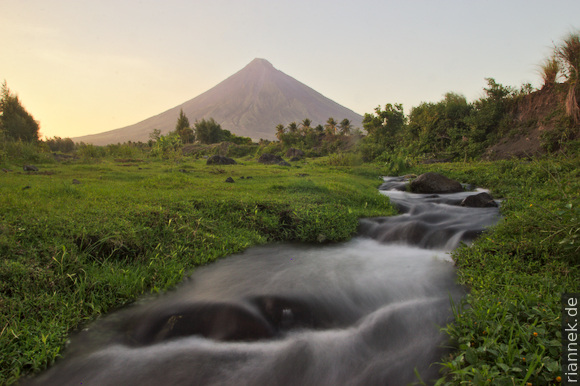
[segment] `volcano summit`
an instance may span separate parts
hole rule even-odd
[[[242,69],[206,92],[176,107],[132,125],[103,133],[73,138],[75,142],[82,142],[100,145],[130,141],[147,141],[151,132],[155,129],[159,129],[163,135],[174,129],[181,109],[192,123],[197,120],[212,118],[224,129],[240,136],[246,136],[254,139],[275,139],[275,127],[279,124],[286,125],[294,121],[299,122],[306,118],[310,119],[313,125],[323,124],[331,117],[338,121],[349,119],[354,127],[362,127],[362,116],[324,96],[311,88],[273,67],[267,60],[256,58]]]

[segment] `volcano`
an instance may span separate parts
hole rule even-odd
[[[275,68],[265,59],[256,58],[242,69],[209,90],[194,98],[164,112],[129,126],[97,134],[73,138],[73,141],[102,145],[132,141],[147,141],[154,129],[159,129],[163,135],[174,130],[181,109],[192,124],[197,120],[213,118],[222,128],[240,136],[250,137],[254,140],[275,138],[276,125],[281,124],[286,125],[292,122],[300,122],[306,118],[311,120],[313,126],[325,123],[330,116],[339,122],[345,118],[350,120],[353,127],[362,127],[362,116],[324,96],[311,88]]]

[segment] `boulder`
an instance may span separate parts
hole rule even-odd
[[[485,192],[483,192],[478,194],[469,196],[464,199],[461,203],[461,206],[478,208],[491,207],[498,207],[497,203],[493,200],[492,196]]]
[[[445,193],[454,193],[463,191],[462,185],[456,181],[434,172],[427,172],[429,173],[422,174],[410,183],[410,188],[411,192],[418,193],[438,194]]]
[[[206,165],[230,165],[237,164],[235,160],[231,158],[219,155],[213,155],[207,159]]]
[[[275,155],[268,153],[264,153],[259,157],[258,162],[264,164],[279,164],[282,162],[286,162],[281,156]],[[288,166],[290,166],[289,163]]]
[[[235,182],[233,178],[231,177],[229,177],[224,181],[228,183],[233,183]]]
[[[24,165],[23,168],[23,170],[29,172],[29,171],[33,171],[36,172],[40,170],[35,166],[33,165]]]

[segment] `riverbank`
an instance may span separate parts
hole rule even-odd
[[[43,370],[61,355],[68,333],[105,313],[130,303],[140,295],[168,290],[197,267],[257,244],[286,240],[316,243],[346,240],[355,232],[360,217],[383,216],[396,213],[377,189],[385,170],[378,166],[334,167],[319,161],[300,162],[293,167],[265,166],[249,160],[230,166],[206,166],[204,160],[189,160],[180,164],[138,159],[122,159],[83,163],[40,163],[38,172],[23,172],[20,165],[1,165],[11,171],[1,174],[0,195],[1,220],[0,231],[0,383],[11,383],[21,376]],[[416,166],[414,172],[438,171],[459,181],[489,188],[496,198],[502,198],[503,221],[470,246],[453,252],[461,282],[472,289],[465,306],[457,305],[457,322],[446,329],[460,349],[443,364],[450,370],[443,383],[457,384],[463,381],[492,384],[529,382],[535,385],[556,382],[559,373],[560,345],[560,293],[578,291],[578,194],[579,188],[578,157],[529,161],[500,161],[491,163],[441,164]]]
[[[439,164],[417,167],[414,172],[436,171],[462,182],[467,182],[490,189],[495,198],[503,199],[501,207],[502,220],[470,246],[455,250],[452,255],[458,269],[459,282],[471,288],[466,303],[456,307],[456,322],[445,329],[459,349],[450,357],[441,361],[448,372],[441,384],[456,384],[465,383],[503,385],[522,384],[538,385],[559,384],[564,375],[561,369],[561,295],[565,292],[580,292],[580,245],[579,206],[580,176],[578,156],[563,157],[528,161],[521,160],[463,164]]]
[[[24,172],[21,165],[1,165],[8,171],[1,174],[0,197],[0,384],[11,383],[20,377],[43,370],[61,355],[69,333],[106,313],[132,302],[142,294],[154,294],[171,288],[197,267],[255,245],[284,240],[317,243],[345,240],[355,234],[359,217],[394,214],[387,198],[376,193],[381,169],[370,165],[357,168],[333,167],[313,162],[301,162],[291,167],[267,166],[248,160],[232,166],[206,166],[204,160],[190,160],[178,164],[167,162],[133,159],[119,159],[85,163],[55,163],[37,164],[38,172]],[[230,176],[235,182],[225,182]]]

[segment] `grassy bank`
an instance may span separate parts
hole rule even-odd
[[[545,385],[559,383],[564,376],[561,371],[561,293],[566,292],[580,292],[580,200],[578,194],[580,187],[579,156],[569,156],[535,161],[498,161],[493,163],[443,164],[422,166],[414,172],[437,171],[455,179],[490,188],[494,197],[503,199],[501,210],[503,217],[500,223],[477,240],[474,245],[456,250],[453,254],[458,270],[460,282],[471,288],[466,304],[457,305],[455,323],[445,329],[460,349],[443,362],[449,374],[440,380],[441,384]]]
[[[376,193],[380,172],[374,165],[358,168],[332,167],[304,162],[292,167],[265,166],[249,160],[233,166],[207,166],[203,160],[190,160],[179,163],[127,159],[123,160],[104,160],[94,163],[39,163],[39,172],[22,172],[22,166],[3,164],[2,168],[14,170],[0,175],[0,384],[9,383],[21,376],[42,370],[55,360],[63,350],[68,333],[105,313],[134,301],[140,294],[155,293],[170,288],[197,267],[254,245],[275,241],[323,242],[345,240],[355,232],[358,218],[393,213],[386,198]],[[235,183],[224,182],[231,176]]]

